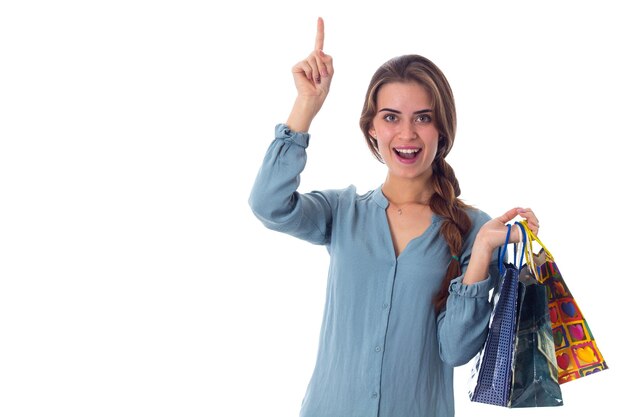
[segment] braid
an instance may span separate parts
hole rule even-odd
[[[462,248],[464,237],[469,231],[471,227],[471,221],[464,209],[469,206],[457,198],[460,194],[460,187],[452,168],[443,158],[439,158],[433,162],[433,183],[434,193],[430,200],[430,207],[433,212],[444,218],[440,231],[447,244],[450,251],[451,259],[441,286],[434,299],[435,309],[438,314],[445,305],[449,292],[450,282],[461,274],[460,262],[459,258]]]

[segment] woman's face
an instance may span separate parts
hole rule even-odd
[[[434,116],[430,95],[421,85],[415,82],[394,82],[383,85],[379,90],[377,97],[377,112],[373,120],[369,133],[377,140],[379,153],[389,170],[390,175],[408,179],[416,179],[422,177],[430,177],[432,171],[431,166],[437,151],[439,133],[435,126]]]

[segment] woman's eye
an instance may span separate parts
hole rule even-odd
[[[392,114],[388,114],[383,117],[383,118],[385,121],[392,122],[396,121],[397,119],[396,115]]]
[[[427,123],[432,121],[432,119],[430,115],[424,114],[420,114],[422,115],[418,115],[415,120],[419,123]]]

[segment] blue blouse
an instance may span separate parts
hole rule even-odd
[[[462,284],[462,275],[452,282],[445,310],[436,316],[432,299],[439,288],[451,257],[447,246],[439,231],[441,217],[433,215],[431,224],[422,235],[413,239],[396,258],[386,214],[388,202],[380,188],[358,196],[354,186],[339,190],[298,193],[299,177],[305,166],[309,134],[290,131],[285,124],[276,126],[276,138],[270,145],[253,187],[249,202],[254,213],[266,227],[327,247],[330,257],[325,308],[321,328],[316,365],[302,404],[300,417],[449,417],[454,415],[453,367],[466,363],[477,354],[485,341],[491,309],[489,293],[498,274],[497,253],[493,256],[487,280],[471,285]],[[468,264],[473,242],[480,227],[490,218],[478,209],[467,209],[473,226],[465,241],[460,260],[464,272]]]

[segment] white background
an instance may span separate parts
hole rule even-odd
[[[368,80],[379,65],[396,54],[417,53],[430,57],[446,74],[456,95],[459,124],[457,142],[448,160],[456,170],[466,201],[495,216],[516,205],[531,206],[542,220],[541,238],[551,250],[592,329],[610,370],[561,386],[566,405],[559,409],[508,410],[470,403],[465,392],[469,368],[456,369],[456,416],[534,415],[545,416],[621,415],[623,376],[623,244],[622,205],[625,73],[623,16],[613,2],[545,1],[503,2],[358,1],[350,7],[338,1],[70,1],[2,1],[0,5],[0,416],[296,416],[314,363],[323,304],[328,260],[325,249],[264,229],[249,211],[246,198],[277,122],[285,121],[295,94],[289,69],[312,50],[317,15],[326,18],[326,52],[334,56],[336,72],[328,102],[313,125],[308,167],[302,178],[302,190],[344,187],[353,183],[361,193],[382,184],[386,170],[369,155],[357,123]]]

